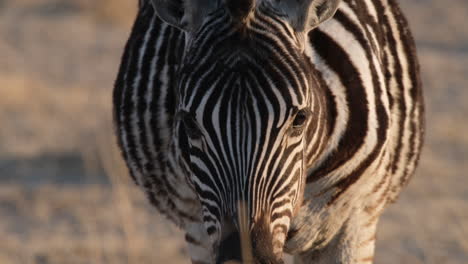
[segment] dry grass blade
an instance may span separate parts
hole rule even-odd
[[[245,202],[240,201],[238,204],[238,221],[241,244],[242,259],[244,263],[254,263],[254,259],[252,253],[252,249],[250,233],[250,221],[249,217],[248,208]]]

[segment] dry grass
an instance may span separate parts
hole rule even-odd
[[[181,247],[179,240],[174,237],[180,236],[179,232],[165,225],[155,224],[165,222],[146,206],[146,201],[137,193],[131,194],[131,200],[110,188],[102,186],[88,186],[81,188],[66,186],[42,186],[33,190],[29,190],[16,185],[1,185],[0,190],[1,211],[2,219],[0,230],[2,237],[0,241],[0,263],[156,263],[175,263],[182,260]],[[131,210],[127,212],[128,207],[121,203],[129,203]]]
[[[73,143],[79,142],[83,134],[78,131],[73,131],[73,127],[63,125],[72,122],[83,131],[94,131],[99,127],[103,118],[109,115],[110,107],[108,95],[106,90],[101,90],[93,93],[89,92],[84,92],[84,88],[77,86],[70,86],[65,89],[44,83],[39,80],[31,80],[19,75],[2,76],[0,90],[0,100],[2,108],[0,115],[0,121],[10,125],[0,127],[0,144],[4,146],[2,150],[11,154],[28,155],[37,155],[45,151],[56,151],[58,147],[63,151],[74,151],[79,147]],[[80,118],[76,119],[79,113]]]
[[[0,263],[187,263],[183,250],[182,235],[149,207],[139,190],[130,182],[114,143],[110,121],[111,91],[119,60],[134,14],[136,0],[7,0],[0,8],[0,36],[0,53],[3,59],[0,68],[0,191]],[[404,0],[402,5],[409,15],[419,46],[427,104],[427,137],[425,150],[418,173],[397,204],[389,208],[381,222],[378,236],[377,263],[468,263],[468,190],[466,183],[468,148],[468,103],[468,79],[468,29],[460,26],[468,15],[468,4],[463,0],[438,1],[434,0],[418,1]],[[78,175],[78,180],[70,175]]]
[[[137,6],[138,0],[98,0],[100,1],[92,0],[54,0],[56,1],[48,0],[15,0],[15,6],[24,8],[27,7],[41,7],[44,11],[49,10],[49,11],[58,10],[79,10],[98,22],[111,23],[117,24],[121,26],[129,26],[133,21]]]

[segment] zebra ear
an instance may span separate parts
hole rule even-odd
[[[203,20],[206,15],[214,9],[217,5],[210,0],[150,0],[155,10],[160,19],[167,23],[184,31],[195,31],[199,26]]]
[[[277,0],[275,5],[278,10],[282,12],[287,16],[289,21],[295,30],[299,32],[308,32],[316,27],[323,22],[329,19],[334,15],[337,10],[341,0],[297,0],[293,1],[289,0]]]

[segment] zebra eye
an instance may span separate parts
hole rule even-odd
[[[185,114],[182,120],[185,131],[185,132],[190,138],[195,140],[201,138],[202,134],[197,123],[196,122],[193,117],[192,118],[189,114]]]
[[[308,116],[308,112],[305,110],[300,110],[296,115],[292,124],[292,127],[295,128],[302,128],[305,124],[307,120]]]

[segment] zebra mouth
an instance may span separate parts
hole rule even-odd
[[[267,216],[263,216],[253,224],[251,228],[244,228],[240,227],[240,231],[234,227],[233,222],[228,220],[223,223],[223,230],[224,230],[217,252],[218,252],[216,264],[232,263],[265,264],[282,264],[285,262],[282,260],[283,254],[284,243],[274,236],[270,230],[270,222],[266,220]]]

